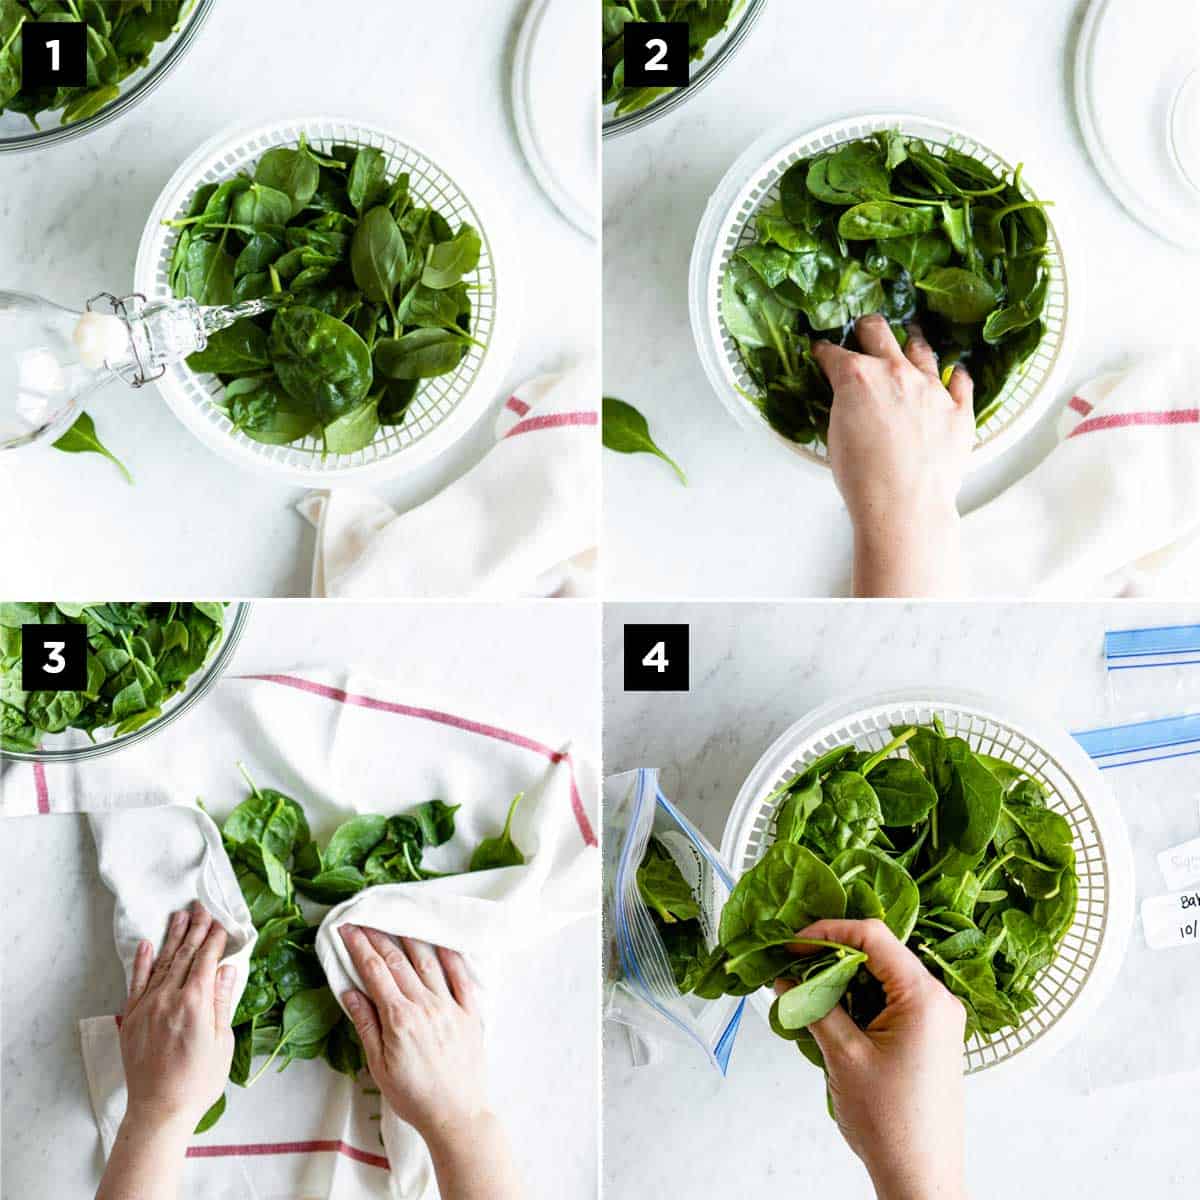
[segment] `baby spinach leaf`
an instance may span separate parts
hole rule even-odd
[[[455,369],[465,353],[466,346],[461,334],[442,329],[430,328],[418,328],[397,339],[389,338],[381,339],[376,345],[374,363],[377,371],[393,380],[411,380],[429,378],[445,374]]]
[[[699,918],[700,913],[699,905],[670,853],[660,841],[652,838],[645,856],[637,872],[638,887],[644,901],[663,923],[668,924]]]
[[[674,470],[683,484],[687,487],[687,479],[679,465],[659,448],[650,435],[647,419],[633,406],[619,399],[605,396],[602,405],[602,441],[605,448],[623,454],[649,453],[663,460]]]
[[[499,836],[485,839],[479,844],[471,858],[468,870],[472,872],[519,865],[523,865],[527,859],[512,839],[511,832],[512,820],[519,802],[523,799],[523,793],[518,793],[510,804],[503,829]]]
[[[355,282],[369,300],[392,307],[394,291],[404,274],[408,259],[407,248],[399,227],[388,208],[379,206],[372,209],[364,216],[355,233],[351,248],[351,264]]]
[[[771,1016],[771,1024],[786,1034],[802,1030],[826,1017],[840,1001],[862,965],[867,961],[867,954],[838,946],[809,964],[800,982],[776,999]]]
[[[981,275],[957,267],[933,268],[923,278],[916,281],[916,286],[925,294],[931,310],[958,324],[967,325],[983,322],[997,305],[999,297],[993,284]]]
[[[420,281],[426,288],[443,289],[455,286],[478,267],[482,249],[482,241],[479,234],[473,227],[464,225],[453,239],[435,244],[430,248]]]
[[[224,1113],[226,1106],[226,1097],[224,1092],[205,1113],[193,1131],[194,1135],[198,1135],[213,1127]]]
[[[111,461],[120,471],[128,484],[133,485],[133,478],[127,468],[100,440],[95,428],[93,419],[86,412],[80,414],[71,428],[53,443],[54,448],[67,453],[97,453]]]
[[[322,425],[327,425],[359,405],[366,397],[371,381],[371,357],[368,347],[350,326],[314,309],[297,305],[276,312],[271,331],[269,346],[275,372],[286,392],[306,406]]]

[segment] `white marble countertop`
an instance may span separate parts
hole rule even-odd
[[[524,380],[596,355],[598,248],[560,216],[527,169],[513,124],[510,99],[513,50],[528,0],[476,0],[456,6],[453,20],[439,4],[352,4],[332,26],[324,0],[220,0],[187,56],[146,100],[109,127],[46,151],[0,157],[0,288],[33,292],[75,308],[100,290],[129,291],[146,216],[164,184],[195,147],[225,127],[280,115],[326,111],[373,116],[389,128],[443,129],[510,213],[524,288],[524,319],[515,356],[489,414]],[[313,532],[293,509],[302,492],[234,465],[206,449],[173,415],[152,386],[139,392],[116,383],[89,405],[102,438],[136,476],[133,488],[99,455],[7,454],[0,476],[0,511],[28,513],[25,522],[6,521],[3,581],[37,594],[308,595]],[[493,442],[488,415],[458,444],[416,474],[371,489],[402,511],[428,499],[478,461]]]
[[[1196,607],[876,605],[815,603],[780,606],[609,604],[605,617],[606,694],[604,724],[606,774],[642,766],[661,768],[661,787],[719,848],[729,808],[747,774],[774,739],[808,711],[836,699],[930,683],[969,689],[1050,715],[1071,730],[1116,723],[1101,661],[1104,630],[1198,621]],[[867,1177],[826,1116],[821,1076],[770,1033],[752,1009],[743,1021],[725,1083],[693,1053],[670,1050],[659,1064],[633,1069],[620,1030],[605,1027],[604,1167],[606,1186],[622,1200],[651,1200],[662,1195],[743,1196],[772,1193],[868,1196]],[[1110,1200],[1141,1194],[1167,1199],[1196,1196],[1200,1172],[1193,1150],[1196,1073],[1084,1091],[1078,1043],[1037,1069],[968,1081],[969,1183],[976,1200],[990,1200],[1020,1187],[1032,1198],[1082,1194]],[[621,686],[623,623],[690,623],[692,691],[686,694],[625,694]],[[1200,834],[1194,786],[1153,829],[1117,787],[1141,867],[1147,853]],[[1187,1012],[1199,966],[1195,951],[1175,950],[1169,964],[1182,978],[1174,1013]],[[1141,1013],[1140,1032],[1169,1057],[1174,1047],[1154,1013]],[[1101,1057],[1119,1061],[1135,1053],[1117,1037],[1099,1047]]]
[[[621,598],[822,596],[844,594],[849,587],[849,524],[831,479],[802,469],[779,448],[738,428],[710,387],[696,354],[688,317],[688,261],[704,206],[727,169],[761,132],[787,122],[799,133],[848,115],[893,111],[940,116],[1026,164],[1041,193],[1056,200],[1056,220],[1070,221],[1071,321],[1078,339],[1065,389],[1124,364],[1149,348],[1179,342],[1189,331],[1173,327],[1168,314],[1191,312],[1195,259],[1149,233],[1122,209],[1092,166],[1075,120],[1072,79],[1076,37],[1086,6],[1084,0],[1005,0],[1002,20],[994,7],[943,0],[864,0],[852,6],[822,7],[819,21],[797,22],[797,3],[772,0],[743,46],[714,80],[678,110],[604,145],[604,391],[634,403],[649,417],[652,433],[687,473],[691,486],[684,490],[667,467],[645,457],[605,456],[607,594]],[[1049,415],[1028,440],[969,482],[962,501],[971,509],[1023,476],[1054,444]]]
[[[0,830],[0,875],[5,880],[0,965],[3,998],[0,1006],[3,1166],[0,1190],[4,1197],[80,1197],[93,1194],[102,1169],[99,1142],[84,1082],[77,1022],[82,1017],[119,1011],[124,983],[112,940],[113,898],[99,877],[92,837],[82,816],[8,819]],[[598,626],[592,606],[553,603],[465,609],[454,606],[360,606],[328,602],[321,605],[258,604],[230,670],[253,673],[317,663],[358,664],[378,676],[390,673],[403,680],[406,692],[445,694],[448,680],[473,680],[461,702],[464,711],[506,711],[514,728],[560,730],[599,757]],[[496,991],[489,1050],[492,1099],[508,1125],[531,1197],[595,1196],[599,1062],[597,991],[599,918],[569,928],[514,962],[514,973]]]

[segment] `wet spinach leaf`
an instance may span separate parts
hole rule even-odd
[[[660,458],[674,470],[682,483],[687,487],[687,479],[681,468],[655,443],[650,434],[647,420],[634,406],[614,397],[604,397],[602,404],[602,440],[604,447],[615,452],[627,454],[648,453]]]

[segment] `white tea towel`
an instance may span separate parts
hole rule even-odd
[[[598,867],[593,828],[597,782],[590,765],[575,758],[568,745],[545,741],[440,705],[405,700],[391,687],[327,672],[295,671],[276,675],[223,679],[181,727],[94,763],[46,766],[42,780],[52,812],[64,807],[109,810],[93,818],[104,876],[118,897],[118,947],[127,969],[138,935],[160,939],[169,913],[197,895],[216,904],[229,884],[207,881],[208,864],[224,858],[215,826],[199,810],[178,802],[201,795],[218,824],[248,792],[235,764],[242,760],[258,785],[277,788],[303,803],[315,838],[323,844],[336,826],[356,811],[397,812],[434,797],[459,805],[455,837],[426,855],[433,870],[462,870],[479,839],[499,833],[512,795],[526,793],[513,822],[514,838],[530,858],[524,867],[370,890],[330,915],[359,903],[364,917],[384,928],[434,937],[468,954],[474,970],[487,973],[475,922],[503,956],[598,908]],[[380,1100],[364,1074],[356,1083],[317,1061],[292,1063],[282,1075],[270,1070],[249,1090],[229,1085],[227,1112],[212,1130],[195,1138],[190,1150],[185,1194],[205,1200],[289,1196],[429,1200],[431,1175],[426,1150],[399,1121],[381,1119]],[[116,1021],[107,1016],[81,1022],[85,1066],[106,1156],[125,1102]],[[347,975],[323,932],[321,958],[343,991]],[[181,880],[161,880],[157,863],[180,863]],[[168,806],[131,812],[124,799]]]
[[[968,592],[979,597],[1064,598],[1194,594],[1200,581],[1200,352],[1179,350],[1149,358],[1123,374],[1100,377],[1083,387],[1065,408],[1059,424],[1060,445],[1024,479],[964,521]]]
[[[309,493],[298,509],[317,530],[311,594],[315,597],[373,598],[488,597],[594,593],[594,552],[598,542],[599,474],[598,383],[593,368],[581,366],[565,374],[539,377],[521,386],[500,411],[495,428],[496,444],[479,464],[432,499],[403,515],[370,494],[351,489]]]

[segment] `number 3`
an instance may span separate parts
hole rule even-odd
[[[646,45],[647,51],[651,51],[652,55],[647,61],[645,69],[649,71],[669,71],[669,65],[665,62],[668,50],[667,42],[660,38],[649,39]]]
[[[661,674],[667,672],[669,665],[666,655],[665,642],[659,641],[649,652],[642,661],[642,666],[655,668]]]
[[[48,674],[58,674],[63,672],[67,665],[62,653],[66,646],[66,642],[46,642],[42,645],[48,653],[48,658],[43,670]]]

